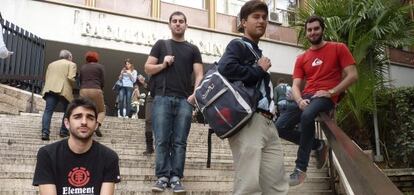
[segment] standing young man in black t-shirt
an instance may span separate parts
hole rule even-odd
[[[151,94],[154,98],[152,112],[152,122],[155,139],[155,144],[156,162],[155,173],[158,179],[152,189],[154,191],[164,191],[169,182],[174,192],[186,192],[180,181],[183,176],[187,139],[191,125],[192,111],[192,104],[194,104],[194,87],[197,87],[203,76],[203,69],[201,55],[198,48],[185,40],[184,35],[187,25],[186,15],[178,11],[171,14],[169,20],[169,26],[172,35],[172,39],[166,40],[158,40],[152,49],[145,65],[145,72],[151,76],[150,84]],[[195,75],[195,82],[193,87],[191,82],[193,71]]]
[[[59,194],[86,195],[100,195],[98,194],[110,195],[114,194],[115,183],[120,182],[119,161],[118,155],[114,151],[92,139],[92,135],[98,126],[97,119],[97,109],[94,103],[87,99],[74,99],[69,105],[64,120],[65,126],[69,129],[70,137],[66,139],[50,144],[39,149],[37,156],[37,162],[33,181],[33,185],[39,186],[40,195],[55,195]]]

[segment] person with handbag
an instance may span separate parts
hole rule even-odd
[[[79,93],[81,97],[85,97],[90,99],[96,104],[98,113],[97,118],[98,126],[95,132],[98,137],[102,137],[102,133],[100,129],[101,126],[105,117],[105,110],[103,90],[104,84],[104,77],[105,73],[103,65],[98,63],[99,57],[99,53],[92,51],[88,51],[85,55],[85,59],[87,64],[82,65],[80,72],[80,91]]]
[[[133,86],[137,79],[137,72],[134,68],[133,64],[130,61],[130,59],[126,59],[124,63],[125,63],[123,68],[120,73],[119,78],[120,81],[121,79],[122,85],[119,89],[118,100],[118,108],[120,112],[120,116],[126,118],[127,118],[131,110],[131,99],[133,90]],[[124,110],[125,107],[125,112]]]
[[[258,46],[259,41],[266,31],[268,16],[268,8],[265,2],[258,0],[247,1],[241,8],[240,13],[240,25],[238,31],[245,33],[241,40],[237,39],[232,40],[227,46],[225,51],[218,63],[218,72],[231,82],[242,81],[245,86],[256,87],[256,91],[259,95],[256,111],[250,119],[241,129],[238,133],[228,138],[229,144],[232,152],[235,172],[233,191],[234,195],[249,194],[278,195],[287,194],[289,187],[287,177],[285,177],[283,146],[282,145],[276,129],[272,120],[275,113],[275,105],[273,99],[273,88],[268,71],[271,66],[270,59],[264,56]],[[258,61],[254,53],[259,55]]]

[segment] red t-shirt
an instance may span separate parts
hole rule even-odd
[[[346,45],[342,43],[332,42],[327,42],[324,46],[320,48],[315,50],[309,49],[304,53],[299,56],[296,61],[294,70],[293,74],[293,78],[299,78],[305,80],[306,84],[302,94],[313,94],[320,90],[329,90],[333,88],[341,82],[342,78],[342,70],[346,67],[350,65],[354,65],[355,61]],[[331,99],[336,103],[339,97],[335,96]]]

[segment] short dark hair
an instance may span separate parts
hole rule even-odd
[[[185,24],[186,22],[187,24],[187,19],[184,13],[180,11],[176,11],[172,13],[169,18],[169,23],[171,23],[172,17],[175,15],[180,15],[184,17]]]
[[[93,111],[95,115],[95,119],[97,119],[97,110],[96,106],[94,102],[88,98],[82,97],[72,100],[71,102],[68,106],[66,111],[65,118],[69,119],[71,115],[73,110],[78,107],[82,107]]]
[[[260,0],[252,0],[247,2],[241,7],[239,15],[240,23],[240,25],[236,28],[238,28],[237,30],[242,33],[244,32],[244,29],[241,22],[242,22],[243,19],[247,20],[248,16],[252,13],[256,11],[264,11],[268,16],[268,7],[266,3]]]
[[[286,83],[285,79],[283,78],[279,78],[278,81],[279,85],[281,83]]]
[[[305,22],[304,26],[306,31],[307,25],[308,23],[312,23],[313,22],[318,21],[323,31],[325,28],[325,24],[323,18],[317,15],[311,15],[313,16],[309,16]]]

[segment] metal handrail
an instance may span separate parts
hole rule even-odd
[[[320,122],[322,129],[326,136],[339,165],[349,185],[352,190],[353,194],[362,195],[402,195],[402,193],[382,171],[374,164],[352,140],[346,135],[326,113],[320,113]]]
[[[44,60],[45,56],[44,52],[45,48],[45,41],[39,37],[12,23],[2,18],[0,12],[0,24],[3,30],[0,32],[0,36],[4,37],[5,44],[8,49],[15,53],[8,58],[0,60],[0,83],[3,83],[20,86],[26,90],[30,90],[32,94],[30,101],[30,112],[33,112],[34,108],[34,96],[35,90],[38,94],[43,84]]]

